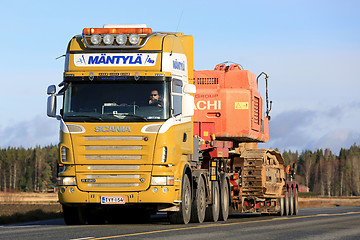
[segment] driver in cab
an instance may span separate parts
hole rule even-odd
[[[150,94],[150,96],[149,105],[154,106],[162,107],[162,104],[160,100],[160,97],[157,90],[152,90]]]

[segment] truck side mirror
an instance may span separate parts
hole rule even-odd
[[[182,113],[183,117],[190,117],[194,115],[194,96],[186,94],[182,97]]]
[[[47,94],[49,95],[57,93],[56,92],[56,86],[54,85],[50,85],[47,90]]]
[[[184,89],[185,90],[183,90],[185,94],[195,94],[196,92],[196,86],[192,84],[185,84]]]
[[[47,90],[47,94],[51,96],[48,97],[47,104],[47,115],[50,117],[57,117],[56,114],[56,89],[55,85],[50,85]]]

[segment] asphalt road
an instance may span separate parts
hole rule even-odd
[[[72,239],[76,240],[99,239],[179,239],[183,240],[194,239],[215,239],[219,240],[232,239],[252,239],[250,240],[282,239],[360,239],[360,206],[358,207],[309,208],[300,210],[298,216],[281,217],[254,215],[247,215],[241,214],[231,216],[227,222],[180,225],[172,225],[167,222],[166,215],[157,215],[152,217],[150,223],[144,224],[123,224],[111,225],[111,224],[99,225],[66,226],[62,219],[58,219],[12,225],[0,225],[0,239],[18,239],[22,240],[33,239]]]

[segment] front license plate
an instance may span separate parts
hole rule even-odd
[[[125,196],[101,196],[101,204],[125,204]]]

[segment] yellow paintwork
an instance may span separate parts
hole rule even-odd
[[[67,166],[66,170],[58,176],[76,176],[77,187],[72,187],[76,190],[72,193],[70,193],[67,186],[64,193],[59,192],[59,198],[61,203],[76,203],[83,202],[100,203],[100,196],[127,196],[127,202],[136,203],[165,203],[178,204],[173,201],[180,199],[180,192],[183,170],[188,160],[187,154],[191,154],[192,148],[192,123],[190,122],[175,125],[171,127],[164,133],[141,133],[141,129],[147,125],[156,124],[158,123],[111,123],[111,126],[129,126],[132,131],[123,133],[115,132],[95,132],[95,126],[106,126],[110,123],[80,123],[72,122],[67,124],[82,126],[86,131],[83,133],[66,133],[61,130],[61,139],[60,148],[64,146],[68,147],[68,154],[66,162],[59,161]],[[89,175],[100,175],[102,174],[106,175],[127,174],[140,174],[139,178],[144,178],[145,182],[135,181],[141,185],[135,188],[131,187],[109,189],[105,192],[103,188],[98,188],[90,189],[86,187],[87,183],[80,182]],[[175,176],[175,186],[167,186],[169,190],[166,194],[162,190],[165,186],[155,186],[160,189],[156,194],[152,190],[154,186],[150,186],[151,176]],[[105,137],[108,136],[140,136],[143,138],[148,137],[148,141],[117,141],[86,141],[84,137]],[[138,160],[87,160],[85,156],[94,155],[124,155],[138,154],[143,157]],[[86,150],[86,147],[97,146],[134,146],[142,146],[141,153],[134,153],[134,151],[124,150]],[[121,170],[115,170],[111,171],[103,170],[89,170],[87,167],[97,165],[135,165],[139,165],[139,169]],[[96,183],[125,183],[127,179],[123,179],[116,181],[111,179],[109,180],[98,179]],[[162,150],[165,145],[168,149],[167,159],[166,163],[162,163]],[[183,136],[185,132],[188,136],[187,141],[183,143]],[[132,194],[139,197],[128,198]],[[94,194],[93,198],[88,197]]]
[[[164,122],[156,123],[152,122],[128,123],[124,122],[114,123],[94,123],[72,122],[62,123],[64,131],[60,131],[60,148],[67,147],[67,161],[64,163],[60,158],[58,162],[68,167],[58,176],[76,176],[77,186],[59,186],[59,201],[63,204],[90,203],[100,203],[101,196],[125,196],[125,203],[165,203],[178,205],[181,198],[181,184],[185,166],[189,165],[188,160],[193,151],[193,121],[189,117],[188,121],[182,122],[177,118],[163,133],[149,132],[141,132],[145,125],[164,124]],[[193,76],[193,36],[186,36],[181,33],[159,33],[150,38],[146,45],[137,51],[145,51],[158,54],[155,66],[122,67],[75,67],[74,62],[74,54],[88,53],[88,50],[84,44],[81,36],[76,36],[72,38],[68,46],[64,76],[89,76],[91,72],[95,77],[104,73],[134,76],[135,72],[142,76],[159,76],[172,77],[171,72],[162,72],[162,54],[171,52],[185,54],[187,59],[188,79],[191,83]],[[175,176],[174,186],[151,186],[151,176]],[[131,132],[95,132],[95,126],[130,126]],[[116,136],[139,136],[143,139],[130,141],[106,140],[100,140],[95,137],[112,137]],[[113,187],[88,187],[92,184],[126,184],[130,182],[137,186]],[[84,132],[65,132],[67,123],[83,127]],[[130,156],[137,159],[128,159],[116,160],[99,158],[106,155],[124,156]],[[162,159],[163,147],[167,147],[167,161],[163,164]],[[113,150],[126,146],[134,146],[140,150]],[[133,179],[119,179],[112,177],[123,175],[133,177]],[[111,50],[97,49],[90,52],[100,53],[104,51],[111,54]],[[94,182],[82,182],[91,179],[101,176]],[[163,191],[164,187],[168,187],[168,193]],[[157,192],[152,191],[154,187],[158,188]],[[109,167],[114,169],[96,169]],[[124,169],[128,166],[134,169]],[[89,141],[89,137],[96,140]],[[72,187],[74,192],[69,192]],[[61,188],[65,190],[63,194]],[[149,140],[145,141],[146,136]]]
[[[92,68],[76,67],[74,64],[74,54],[77,53],[86,52],[86,48],[80,35],[74,37],[70,42],[67,50],[68,66],[65,66],[65,76],[69,73],[79,72],[93,72],[94,74],[97,72],[126,72],[124,73],[133,72],[147,72],[147,74],[152,74],[149,72],[161,72],[162,52],[167,52],[182,53],[187,56],[188,66],[188,71],[189,79],[193,79],[193,37],[181,34],[167,34],[159,34],[152,36],[144,47],[139,49],[139,51],[147,51],[157,53],[157,60],[155,66],[143,66],[134,68],[133,66],[123,67],[90,67]],[[91,51],[97,53],[101,53],[104,49],[100,49],[96,50]],[[106,52],[110,52],[107,49]],[[89,74],[85,74],[86,77]]]

